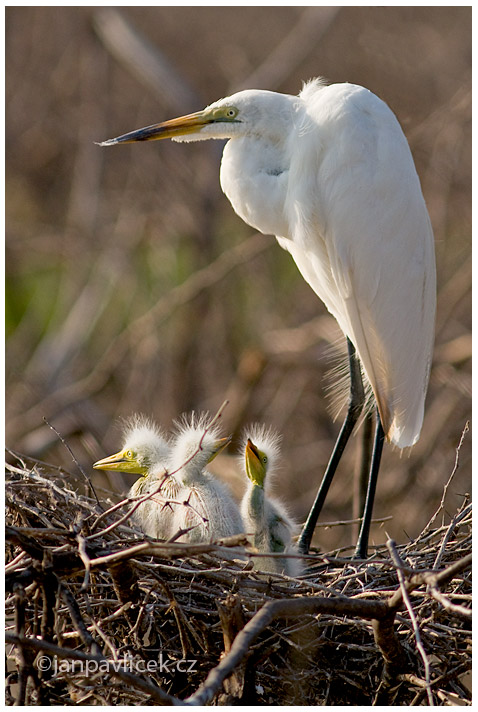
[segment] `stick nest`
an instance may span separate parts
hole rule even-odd
[[[7,535],[6,619],[7,623],[7,704],[95,705],[199,704],[298,705],[427,705],[470,704],[471,634],[471,506],[466,499],[457,514],[449,518],[442,507],[416,540],[399,547],[390,542],[361,563],[332,553],[310,556],[308,573],[298,580],[252,571],[254,552],[241,537],[219,543],[191,545],[148,540],[127,521],[114,526],[131,505],[103,514],[95,499],[83,494],[74,477],[63,470],[17,456],[7,466],[6,499]],[[101,504],[105,510],[115,503],[106,497]]]

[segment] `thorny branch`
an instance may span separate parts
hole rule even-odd
[[[423,531],[422,534],[428,532],[438,516],[444,509],[445,500],[447,495],[448,489],[459,467],[459,461],[460,451],[466,436],[469,431],[469,422],[467,421],[464,427],[458,444],[456,448],[455,459],[454,465],[451,473],[444,487],[442,497],[439,505],[436,511],[433,515]]]
[[[317,656],[309,655],[306,643],[296,644],[288,630],[305,629],[313,636],[314,644],[329,651],[327,629],[347,631],[346,638],[353,640],[352,650],[361,651],[370,667],[379,650],[385,665],[375,665],[375,670],[384,669],[385,695],[393,701],[398,680],[408,692],[407,705],[416,693],[442,699],[458,690],[467,699],[458,676],[468,669],[468,658],[464,653],[468,641],[470,589],[469,585],[471,505],[465,504],[451,522],[425,534],[424,539],[399,548],[399,558],[392,563],[384,550],[371,561],[351,567],[350,560],[332,555],[321,556],[318,572],[298,580],[249,571],[243,561],[221,560],[221,554],[245,543],[245,538],[233,537],[217,543],[196,544],[138,540],[138,532],[122,523],[90,541],[77,521],[98,520],[95,502],[28,469],[22,474],[18,467],[7,487],[10,520],[27,526],[9,526],[6,539],[13,544],[5,589],[13,593],[7,600],[7,610],[14,613],[16,600],[18,627],[8,633],[10,642],[18,646],[18,669],[21,695],[24,701],[55,701],[55,682],[37,678],[34,663],[39,650],[74,660],[81,651],[92,660],[106,660],[108,675],[126,645],[142,656],[150,645],[152,651],[176,639],[178,656],[191,652],[201,659],[200,671],[186,683],[163,691],[161,676],[145,678],[143,674],[112,675],[123,684],[113,687],[116,701],[124,698],[127,688],[143,703],[195,706],[213,700],[230,674],[236,674],[247,661],[252,675],[262,674],[263,664],[256,665],[257,650],[266,651],[270,639],[275,651],[279,641],[297,651],[304,663],[300,674],[317,676]],[[216,631],[216,637],[206,650],[221,650],[220,626],[209,626],[225,591],[236,593],[247,624],[228,643],[220,660],[203,648],[205,631]],[[422,680],[410,657],[410,650],[402,648],[405,618],[395,615],[406,606],[411,601],[429,661],[434,655],[441,659],[440,675]],[[237,684],[232,695],[255,695],[255,686]],[[432,567],[439,550],[444,566],[440,572]],[[28,597],[28,609],[20,604],[22,592]],[[284,676],[288,671],[279,655],[278,664]],[[54,511],[62,509],[63,530]],[[347,597],[337,580],[347,580]],[[376,648],[370,636],[370,625],[364,621],[372,621]],[[451,633],[459,639],[450,646],[446,643]],[[80,590],[86,584],[85,573],[89,572],[88,591]],[[57,630],[62,630],[58,646],[54,645]],[[395,577],[397,569],[402,579],[397,588]],[[429,617],[430,606],[435,606],[436,615]],[[37,637],[43,629],[47,639]]]
[[[74,462],[85,479],[87,483],[89,490],[93,495],[99,508],[103,509],[91,480],[85,472],[75,456],[71,448],[67,442],[54,426],[44,417],[43,419],[46,425],[57,435],[61,442],[68,451]]]
[[[141,504],[151,499],[160,493],[163,486],[168,477],[174,476],[194,458],[202,449],[202,444],[206,435],[216,424],[221,417],[224,410],[229,403],[226,399],[204,429],[197,447],[189,457],[183,462],[181,466],[172,472],[165,472],[160,484],[145,495],[138,498],[128,498],[110,508],[110,509],[104,512],[97,518],[92,527],[94,530],[101,519],[126,504],[137,499],[135,504],[125,515],[105,529],[89,536],[88,539],[92,539],[100,537],[112,531],[127,520]],[[164,500],[165,506],[168,504],[180,504],[182,503]],[[195,510],[188,502],[188,506]]]
[[[7,632],[5,636],[6,643],[11,643],[24,649],[36,651],[36,652],[43,651],[60,659],[68,659],[82,661],[91,661],[100,663],[104,666],[107,674],[115,676],[135,688],[147,693],[155,701],[159,704],[180,705],[181,701],[169,695],[155,685],[139,676],[129,672],[114,664],[114,661],[110,661],[105,657],[101,655],[92,655],[88,654],[68,648],[63,648],[36,638],[26,638],[11,634]]]
[[[397,568],[397,574],[403,599],[411,620],[415,636],[417,648],[422,658],[424,666],[425,672],[426,687],[429,704],[433,706],[433,698],[430,686],[430,664],[421,639],[420,631],[416,616],[407,591],[404,574],[401,569],[402,563],[394,541],[389,539],[387,542],[387,547],[394,563]]]
[[[376,635],[376,640],[386,661],[389,661],[390,640],[384,645],[384,637],[394,637],[393,626],[393,611],[398,609],[401,598],[409,610],[417,639],[417,644],[423,659],[428,661],[419,636],[418,627],[408,594],[407,587],[402,571],[402,563],[392,542],[389,547],[399,576],[400,588],[387,600],[371,600],[341,596],[330,598],[315,596],[279,600],[266,602],[237,635],[229,652],[216,667],[212,669],[203,684],[189,697],[182,704],[193,705],[203,705],[209,703],[220,689],[224,680],[241,663],[261,633],[279,618],[292,618],[308,615],[330,614],[339,617],[345,615],[383,622],[382,637]],[[156,544],[144,543],[112,555],[105,556],[89,561],[90,567],[110,564],[123,559],[135,557],[141,554],[154,554],[161,549],[161,555],[165,555],[164,547]],[[466,557],[437,574],[420,574],[410,583],[410,588],[431,580],[431,575],[436,585],[440,585],[470,565],[470,558]],[[166,700],[154,686],[146,687],[136,679],[134,684],[145,692],[147,689],[152,698],[164,704],[181,704],[179,699],[168,696]],[[427,690],[431,704],[433,700],[431,695],[429,667],[426,666]],[[10,636],[9,640],[31,648],[20,637]],[[211,550],[209,545],[194,545],[195,552]],[[67,657],[72,651],[67,651],[57,648],[62,651],[59,656]],[[89,659],[101,659],[97,656],[89,656]],[[34,641],[33,646],[40,645],[39,641]],[[118,675],[124,680],[131,678]],[[86,626],[82,626],[81,630],[86,630]],[[400,592],[400,599],[396,596]]]

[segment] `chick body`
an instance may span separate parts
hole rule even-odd
[[[227,439],[221,438],[218,429],[210,426],[210,421],[207,415],[198,415],[194,414],[178,423],[178,431],[171,449],[170,470],[183,487],[181,494],[185,503],[176,507],[173,520],[173,528],[176,532],[180,530],[187,530],[178,541],[202,542],[242,533],[244,529],[239,508],[226,485],[221,482],[206,469],[207,465],[227,443]]]
[[[261,553],[274,553],[297,554],[298,550],[293,540],[297,525],[288,513],[286,507],[278,500],[270,495],[268,485],[273,474],[280,454],[279,444],[280,436],[266,427],[257,425],[250,428],[245,438],[243,462],[248,481],[247,488],[241,503],[241,511],[246,533],[252,534],[254,547]],[[271,557],[261,556],[254,559],[254,567],[259,570],[284,574],[295,577],[300,574],[302,567],[299,559],[284,557]]]

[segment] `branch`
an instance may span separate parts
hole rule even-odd
[[[383,618],[390,614],[387,604],[382,601],[374,601],[337,597],[332,599],[321,597],[309,597],[307,598],[287,599],[267,602],[253,617],[237,635],[231,647],[230,651],[216,667],[211,670],[203,684],[198,688],[196,692],[185,700],[185,704],[198,706],[208,704],[220,688],[224,680],[241,662],[248,653],[252,644],[256,641],[260,634],[276,619],[286,617],[296,617],[308,614],[313,615],[324,613],[359,616],[366,619]]]
[[[455,562],[439,573],[433,572],[423,572],[415,573],[405,584],[407,593],[409,593],[424,584],[434,587],[446,585],[450,581],[456,576],[470,567],[472,563],[472,554],[469,554]],[[403,593],[400,587],[391,597],[387,602],[391,611],[396,612],[403,606]],[[405,567],[401,566],[402,571]]]
[[[444,585],[457,574],[471,565],[471,555],[465,557],[438,574],[427,573],[414,576],[411,583],[407,582],[387,601],[380,601],[341,597],[328,598],[320,597],[312,597],[269,601],[261,608],[236,636],[229,652],[215,668],[211,670],[203,684],[184,703],[188,705],[205,705],[209,703],[220,688],[226,677],[241,663],[260,634],[276,619],[286,617],[297,617],[303,615],[331,614],[339,616],[349,615],[373,620],[375,640],[385,660],[386,672],[396,674],[403,666],[405,658],[403,650],[394,632],[394,616],[401,604],[407,588],[419,586],[432,580],[435,584]]]
[[[222,253],[207,266],[193,273],[181,284],[173,288],[155,303],[153,307],[131,322],[116,336],[94,367],[85,377],[59,389],[46,397],[21,416],[23,423],[35,422],[42,417],[45,411],[52,411],[65,404],[80,399],[84,399],[101,389],[112,371],[124,358],[133,343],[137,349],[143,339],[149,337],[153,325],[158,325],[168,318],[176,308],[191,301],[203,292],[222,280],[238,266],[251,260],[257,255],[274,244],[273,238],[255,232],[248,238]]]
[[[172,477],[188,464],[202,449],[202,444],[206,435],[216,424],[221,417],[224,410],[230,402],[225,400],[210,421],[206,425],[196,448],[192,454],[175,470],[169,473],[165,470],[163,478],[156,487],[152,487],[148,493],[138,498],[135,505],[124,515],[121,518],[104,529],[87,537],[90,540],[100,537],[114,529],[127,520],[136,509],[143,503],[153,498],[157,495],[161,493],[161,489],[168,478]],[[99,521],[109,513],[117,509],[124,504],[137,498],[127,498],[118,504],[103,512],[96,520],[92,528],[95,528]],[[203,517],[188,502],[177,502],[164,500],[164,506],[174,504],[181,504],[189,506],[196,515],[205,521]]]
[[[195,110],[204,103],[187,82],[170,63],[162,52],[135,29],[118,10],[111,7],[103,7],[95,12],[93,16],[93,23],[97,34],[111,54],[134,76],[138,78],[141,83],[156,93],[169,110],[183,114]]]
[[[400,558],[394,541],[390,539],[387,542],[387,547],[389,550],[393,561],[396,567],[403,599],[410,617],[414,631],[417,648],[422,658],[424,664],[427,696],[429,701],[430,707],[434,705],[433,696],[430,685],[430,664],[422,642],[418,622],[409,597],[403,572],[401,568],[403,564]]]
[[[57,429],[43,416],[43,420],[48,427],[56,434],[64,446],[68,451],[74,462],[85,479],[88,485],[89,491],[93,494],[99,508],[103,511],[103,509],[93,485],[90,479],[78,461],[69,445]]]
[[[183,704],[179,699],[168,694],[152,683],[139,676],[122,669],[116,661],[110,661],[102,655],[92,655],[76,651],[70,648],[66,649],[36,638],[27,638],[20,636],[11,634],[7,632],[5,636],[5,641],[21,648],[36,651],[44,651],[52,656],[62,659],[67,659],[83,661],[85,662],[90,661],[101,663],[102,667],[107,667],[105,673],[116,677],[134,688],[142,691],[151,696],[152,700],[161,705],[169,705],[178,706]]]
[[[439,506],[422,532],[421,536],[428,532],[434,522],[439,514],[444,508],[444,504],[449,486],[459,467],[459,454],[464,441],[464,439],[469,430],[469,422],[467,421],[463,429],[460,440],[456,449],[455,460],[454,466],[448,480],[444,486],[442,498]]]
[[[145,555],[158,556],[165,558],[169,558],[193,556],[210,553],[220,552],[224,546],[228,546],[229,542],[228,539],[232,540],[232,546],[247,543],[247,537],[240,535],[221,540],[223,546],[213,543],[205,543],[193,544],[186,542],[176,542],[172,543],[166,542],[158,542],[146,541],[128,548],[124,549],[90,560],[90,567],[108,566],[119,561]]]
[[[294,71],[312,51],[316,51],[317,46],[326,34],[340,10],[340,7],[330,7],[322,6],[305,8],[301,13],[297,22],[283,39],[267,57],[264,62],[260,65],[233,90],[247,89],[251,87],[269,89],[277,89],[289,78]]]

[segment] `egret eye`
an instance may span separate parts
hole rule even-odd
[[[126,453],[126,457],[129,459],[132,459],[133,457],[133,452],[132,450],[128,450]]]
[[[226,112],[226,117],[229,118],[234,118],[237,114],[237,110],[233,108],[229,108]]]
[[[268,460],[267,456],[263,456],[262,460],[263,464],[267,464]]]

